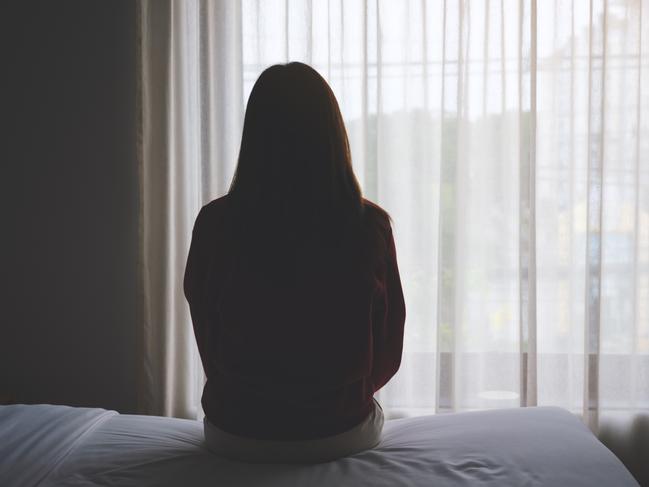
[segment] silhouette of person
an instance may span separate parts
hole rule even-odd
[[[196,217],[184,278],[184,293],[189,304],[196,340],[207,380],[202,397],[206,446],[216,454],[238,461],[261,463],[319,463],[350,455],[378,445],[384,421],[382,409],[373,396],[399,369],[402,354],[405,308],[389,214],[363,197],[352,167],[347,134],[337,101],[328,84],[313,68],[299,62],[270,66],[260,75],[251,92],[246,111],[237,168],[228,194],[205,205]]]

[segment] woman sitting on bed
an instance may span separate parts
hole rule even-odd
[[[379,206],[363,198],[353,170],[348,139],[338,104],[328,84],[315,70],[300,62],[271,66],[261,74],[253,88],[247,105],[237,169],[228,194],[205,205],[196,218],[184,280],[184,291],[190,307],[196,339],[207,379],[202,396],[206,444],[214,453],[236,460],[267,463],[312,463],[328,461],[374,447],[380,440],[384,414],[373,396],[397,371],[401,362],[405,309],[389,216]]]

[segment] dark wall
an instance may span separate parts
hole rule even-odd
[[[3,76],[3,87],[1,169],[0,178],[2,217],[0,343],[0,399],[29,403],[52,403],[103,407],[131,413],[136,410],[136,275],[138,206],[137,185],[135,97],[135,44],[136,7],[133,1],[63,1],[47,2],[8,2],[0,8]]]

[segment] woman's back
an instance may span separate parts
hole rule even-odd
[[[280,256],[259,251],[253,258],[243,249],[229,223],[234,210],[227,195],[205,206],[197,219],[185,281],[185,289],[207,378],[202,402],[207,418],[224,431],[251,438],[295,440],[317,438],[337,434],[356,425],[368,415],[372,407],[372,395],[394,374],[400,363],[405,312],[389,220],[381,209],[364,199],[361,227],[349,238],[342,237],[298,244]],[[257,242],[257,248],[263,248],[266,242]]]

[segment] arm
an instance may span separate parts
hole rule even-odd
[[[185,271],[183,285],[185,296],[188,302],[196,340],[205,373],[207,374],[207,325],[206,286],[208,277],[210,240],[206,230],[206,211],[204,206],[200,211],[194,224],[190,246]]]
[[[184,276],[183,286],[184,290],[184,294],[190,306],[195,301],[198,294],[200,293],[201,283],[206,277],[201,275],[201,266],[200,262],[204,253],[204,246],[199,236],[201,223],[203,219],[204,208],[202,208],[197,216],[193,227],[192,234]]]
[[[402,355],[405,314],[405,305],[397,263],[395,246],[391,228],[389,227],[387,237],[387,250],[386,267],[384,281],[375,298],[373,305],[373,355],[372,378],[374,392],[378,391],[392,378],[399,368]]]

